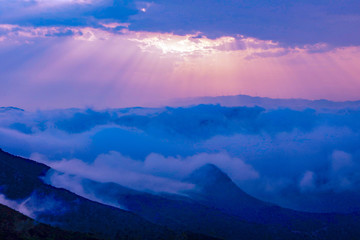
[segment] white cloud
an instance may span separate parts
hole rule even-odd
[[[351,155],[343,151],[342,151],[337,150],[333,151],[331,158],[332,162],[331,163],[332,170],[336,172],[337,171],[342,170],[340,169],[351,167],[353,164]]]
[[[78,178],[86,178],[101,182],[114,182],[134,189],[155,192],[166,192],[177,193],[194,187],[181,181],[194,170],[208,163],[214,164],[231,177],[240,187],[253,196],[278,203],[286,203],[288,207],[303,207],[301,201],[308,199],[313,200],[315,205],[329,194],[355,194],[359,189],[360,176],[358,112],[354,111],[333,110],[329,112],[280,110],[272,109],[260,112],[252,118],[247,113],[253,113],[252,109],[230,108],[215,106],[199,106],[201,107],[149,109],[116,109],[99,111],[75,109],[70,110],[27,112],[15,111],[5,111],[0,114],[0,147],[17,155],[28,157],[32,153],[31,158],[44,163],[65,174],[53,176],[54,184],[56,179],[65,187],[80,194],[87,194],[80,186],[70,184]]]
[[[38,215],[43,212],[56,211],[56,214],[61,214],[67,212],[67,207],[63,203],[58,200],[53,198],[51,195],[43,196],[44,195],[38,196],[36,192],[33,192],[30,196],[25,199],[12,200],[7,198],[4,194],[0,194],[0,203],[21,213],[33,219],[36,219]]]
[[[84,189],[83,182],[83,178],[74,175],[58,172],[54,170],[50,170],[47,174],[46,177],[43,178],[46,183],[58,188],[63,188],[68,190],[78,195],[91,200],[94,201],[111,206],[123,209],[127,210],[126,209],[126,208],[119,204],[117,200],[111,199],[107,199],[107,198],[103,196],[96,195],[90,190],[92,189]]]
[[[177,193],[185,190],[192,189],[192,185],[168,178],[152,175],[151,172],[144,171],[142,162],[131,159],[116,152],[111,152],[108,154],[102,154],[97,157],[94,162],[88,164],[78,159],[72,159],[68,160],[64,159],[56,162],[44,160],[44,158],[40,158],[39,155],[33,155],[32,158],[43,163],[48,165],[58,171],[70,174],[100,182],[112,182],[139,190],[158,192],[162,192]]]
[[[158,154],[150,154],[144,161],[134,160],[117,152],[111,152],[107,154],[102,154],[97,157],[93,163],[86,163],[80,159],[75,159],[56,161],[49,161],[43,156],[39,154],[34,154],[30,157],[39,162],[41,162],[60,172],[85,178],[100,182],[113,182],[121,185],[139,190],[154,192],[180,193],[185,190],[192,189],[193,185],[181,181],[193,171],[208,163],[215,164],[226,173],[235,181],[241,181],[255,179],[259,177],[258,173],[249,165],[237,158],[232,158],[225,153],[213,154],[199,154],[185,158],[175,157],[171,157],[167,158]],[[50,172],[50,179],[55,177]],[[57,174],[54,181],[60,177]],[[82,192],[78,189],[77,192]],[[51,183],[56,184],[56,182]]]
[[[32,210],[29,209],[26,205],[26,204],[30,199],[30,198],[20,201],[16,201],[7,199],[5,195],[1,194],[0,195],[0,204],[2,204],[19,212],[31,218],[35,218],[35,216]]]
[[[315,176],[314,172],[310,171],[306,171],[303,177],[300,181],[299,184],[299,188],[300,186],[301,191],[311,190],[315,187],[314,182]]]

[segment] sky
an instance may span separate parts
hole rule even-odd
[[[329,99],[338,101],[359,100],[360,84],[360,32],[360,6],[356,0],[285,1],[281,0],[230,0],[226,1],[214,0],[133,1],[128,0],[0,0],[0,102],[2,106],[15,106],[30,110],[79,107],[93,107],[97,108],[166,105],[169,99],[205,96],[217,96],[242,94],[266,97],[283,98]]]
[[[44,163],[53,168],[44,179],[50,184],[84,195],[82,180],[86,179],[103,183],[112,182],[141,191],[156,193],[181,193],[195,186],[183,181],[191,172],[208,163],[214,164],[230,177],[239,187],[257,198],[294,209],[319,212],[343,212],[360,211],[360,150],[359,104],[340,104],[325,110],[330,103],[325,101],[315,102],[284,100],[282,107],[267,98],[250,99],[256,101],[247,107],[231,104],[182,107],[163,107],[169,103],[199,102],[196,97],[210,96],[245,95],[276,98],[326,99],[336,101],[360,100],[360,5],[358,0],[167,0],[140,1],[128,0],[0,0],[0,147],[11,153]],[[0,193],[0,201],[21,210],[24,204],[9,202]],[[149,108],[126,108],[134,106],[153,107]],[[24,109],[6,108],[1,106],[12,106]],[[98,200],[102,196],[89,196]]]

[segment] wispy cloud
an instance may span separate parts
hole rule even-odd
[[[174,157],[167,158],[158,154],[151,154],[142,161],[130,159],[117,152],[109,152],[111,153],[99,155],[92,163],[86,163],[82,160],[76,159],[53,161],[46,160],[46,157],[35,153],[31,155],[31,158],[43,163],[60,172],[100,182],[113,182],[128,187],[139,190],[155,192],[181,193],[194,187],[192,184],[182,182],[191,172],[204,165],[210,163],[214,164],[227,173],[237,181],[241,181],[258,178],[258,173],[249,165],[244,163],[241,159],[233,158],[226,153],[210,154],[205,153],[187,157],[186,158]],[[50,182],[56,182],[60,174],[51,172],[49,174]]]
[[[6,196],[0,193],[0,203],[9,207],[31,218],[35,219],[44,212],[55,212],[59,215],[67,211],[66,202],[65,204],[49,195],[50,196],[38,196],[37,192],[35,191],[28,197],[26,199],[14,200],[6,198]]]
[[[225,36],[213,39],[200,34],[179,35],[168,33],[137,32],[129,30],[127,23],[118,23],[113,22],[101,22],[101,27],[59,26],[26,26],[10,24],[0,24],[0,58],[5,60],[0,67],[1,80],[0,99],[4,105],[14,105],[25,108],[48,108],[93,106],[98,107],[154,106],[163,104],[171,98],[243,94],[293,98],[324,98],[338,100],[357,99],[360,86],[358,79],[359,71],[357,67],[360,52],[358,47],[330,48],[325,44],[307,45],[302,48],[296,47],[284,47],[280,43],[241,36]]]

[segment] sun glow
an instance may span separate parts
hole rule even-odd
[[[141,34],[136,34],[136,38],[131,38],[130,40],[140,43],[139,46],[144,50],[150,50],[154,48],[161,50],[163,54],[171,54],[171,53],[183,55],[205,54],[214,52],[218,48],[224,46],[229,45],[235,42],[235,38],[226,36],[213,40],[203,36],[199,37],[198,34],[194,34],[182,36],[178,35],[170,34],[163,34],[143,33],[139,33]]]
[[[29,99],[37,99],[36,105],[56,104],[60,107],[73,106],[75,101],[79,105],[90,103],[97,107],[112,106],[121,107],[138,105],[150,106],[162,103],[172,98],[244,94],[274,97],[327,98],[342,100],[346,98],[340,92],[347,92],[346,99],[356,99],[360,88],[358,61],[360,54],[360,49],[356,47],[324,51],[327,45],[313,45],[302,48],[285,48],[274,42],[240,36],[228,36],[212,39],[196,34],[182,36],[169,33],[155,33],[130,31],[125,24],[106,23],[105,28],[125,27],[118,32],[110,32],[100,28],[62,27],[22,27],[15,25],[0,25],[3,34],[0,39],[0,52],[5,59],[7,53],[11,54],[13,61],[8,61],[7,66],[22,66],[22,73],[5,70],[10,68],[3,68],[1,76],[5,79],[11,79],[18,82],[13,98],[7,101],[28,107],[27,102],[20,102],[21,96],[29,95]],[[30,59],[18,58],[21,44],[34,56]],[[50,85],[56,85],[58,94],[44,95]],[[45,42],[49,45],[43,51],[38,51],[38,45]],[[318,84],[313,84],[315,78]],[[35,97],[40,95],[44,98]],[[1,49],[5,49],[2,54]]]

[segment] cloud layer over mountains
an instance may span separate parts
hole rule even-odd
[[[13,109],[2,109],[0,121],[0,145],[4,150],[42,162],[65,174],[102,182],[114,182],[142,191],[180,193],[193,186],[182,181],[191,172],[207,163],[215,164],[233,179],[235,183],[253,196],[291,208],[313,211],[345,211],[360,210],[359,202],[360,164],[360,109],[344,109],[327,111],[308,109],[304,110],[276,109],[267,110],[260,107],[223,107],[219,105],[201,105],[184,108],[141,109],[143,108],[97,110],[87,109],[76,109],[30,112]]]

